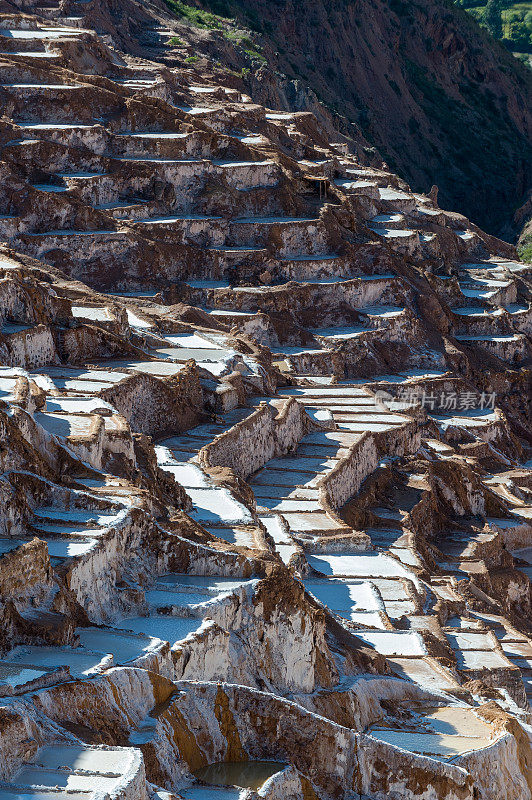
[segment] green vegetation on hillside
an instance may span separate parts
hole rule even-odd
[[[524,261],[528,262],[532,262],[532,234],[528,235],[523,239],[518,247],[518,251],[520,258]]]
[[[476,19],[484,27],[497,39],[502,41],[508,49],[516,53],[532,53],[532,2],[515,2],[509,0],[484,0],[455,0],[457,4],[469,11]]]
[[[229,20],[220,14],[212,13],[196,7],[191,6],[179,0],[165,0],[166,4],[175,15],[189,22],[195,26],[206,29],[222,29]]]
[[[265,63],[267,58],[262,54],[260,45],[252,40],[249,35],[250,31],[239,28],[235,19],[231,17],[231,10],[225,0],[212,0],[211,5],[213,12],[189,5],[181,0],[165,0],[166,6],[178,17],[199,28],[219,31],[223,37],[239,47],[252,61]],[[179,37],[173,37],[168,43],[177,46],[180,42]],[[191,64],[191,57],[189,57],[186,62]]]

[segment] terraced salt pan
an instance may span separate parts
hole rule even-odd
[[[472,709],[453,707],[436,709],[435,711],[422,716],[420,720],[421,730],[417,732],[377,727],[369,730],[371,736],[409,751],[444,759],[452,758],[460,754],[488,746],[494,738],[494,733],[491,727],[474,714]]]
[[[0,661],[0,685],[6,686],[10,686],[14,688],[22,686],[46,675],[49,670],[32,667],[27,667],[23,665],[18,665],[10,664]],[[2,797],[0,792],[0,798]]]
[[[243,525],[253,523],[253,518],[251,512],[234,498],[228,490],[222,487],[214,487],[205,489],[188,489],[187,493],[192,500],[193,508],[190,514],[193,518],[203,523],[213,523],[235,525]]]
[[[5,83],[0,85],[3,88],[20,88],[24,89],[29,88],[34,89],[57,90],[55,89],[70,90],[80,88],[83,84],[75,84],[71,85],[65,84],[49,84],[27,83]]]
[[[32,30],[4,29],[0,29],[0,36],[16,39],[51,39],[62,38],[72,36],[79,36],[86,32],[75,28],[42,28],[44,29]]]
[[[297,387],[282,389],[282,394],[285,395],[314,398],[325,398],[329,400],[336,397],[347,398],[355,397],[357,402],[361,402],[367,400],[374,404],[374,397],[370,395],[363,389],[357,386],[334,385],[328,388],[302,387]]]
[[[410,630],[408,631],[394,631],[356,630],[356,636],[361,639],[375,649],[380,654],[386,656],[400,656],[404,657],[423,656],[427,654],[427,650],[424,642],[419,632]]]
[[[344,430],[359,433],[361,434],[368,431],[376,433],[380,432],[384,432],[390,429],[391,423],[382,423],[359,421],[361,422],[342,422],[338,421],[337,426],[339,430]]]
[[[221,346],[217,344],[209,339],[197,334],[181,334],[177,335],[165,335],[164,339],[170,343],[179,347],[188,348],[211,349],[222,350]]]
[[[45,52],[35,51],[14,51],[12,52],[0,52],[0,56],[10,57],[13,56],[22,56],[32,58],[44,58],[53,59],[62,58],[60,53]]]
[[[132,222],[136,224],[162,224],[160,225],[171,224],[176,222],[191,221],[214,221],[222,218],[221,217],[198,215],[173,215],[171,216],[150,217],[141,219],[136,219]]]
[[[51,669],[63,666],[68,666],[73,677],[90,674],[99,669],[104,665],[106,657],[106,651],[102,650],[95,652],[79,648],[63,647],[50,647],[28,646],[16,646],[1,659],[8,664],[20,664],[32,669]]]
[[[318,489],[303,487],[296,487],[288,490],[286,486],[266,485],[253,485],[253,492],[257,501],[258,505],[265,505],[262,500],[273,499],[278,499],[279,501],[290,498],[305,501],[318,500]]]
[[[116,362],[110,362],[109,366],[116,367],[123,369],[128,369],[134,372],[138,372],[150,374],[163,377],[172,376],[178,374],[183,368],[183,364],[167,361],[118,361]],[[123,373],[123,377],[129,377],[129,373]],[[108,373],[111,374],[118,374],[116,373]]]
[[[93,416],[81,414],[77,415],[73,414],[55,414],[44,412],[36,412],[34,415],[35,420],[50,433],[58,437],[87,436],[90,434]]]
[[[107,384],[113,384],[127,377],[128,373],[109,370],[87,370],[82,368],[56,367],[44,367],[30,374],[32,378],[41,388],[48,390],[53,390],[56,379],[63,380],[91,381]]]
[[[81,306],[72,306],[71,309],[73,317],[76,317],[90,319],[96,321],[104,322],[112,320],[113,318],[108,308]]]
[[[385,612],[384,604],[374,585],[369,581],[351,581],[330,579],[326,580],[306,579],[303,582],[306,589],[323,604],[336,613],[348,619],[363,622],[359,612]],[[383,626],[379,619],[379,627]]]
[[[185,791],[187,800],[240,800],[243,794],[244,790],[234,787],[204,786],[195,785],[188,787]],[[15,800],[11,798],[8,800]],[[1,795],[0,800],[2,800]]]
[[[97,537],[102,535],[107,529],[102,526],[97,526],[90,523],[86,524],[81,523],[77,524],[69,521],[47,522],[35,516],[31,522],[31,528],[35,531],[38,536],[46,541],[51,537],[82,537],[84,541],[88,537]],[[67,541],[62,538],[58,541]],[[55,541],[51,538],[50,541]]]
[[[519,341],[522,337],[518,334],[509,334],[489,335],[456,335],[456,339],[459,341],[485,341],[502,342]]]
[[[370,220],[370,222],[379,224],[396,223],[400,222],[404,219],[404,215],[399,213],[392,213],[390,214],[381,214],[377,215]]]
[[[401,191],[389,188],[379,188],[379,194],[381,200],[395,201],[393,200],[406,200],[411,199],[411,196]]]
[[[4,335],[9,335],[14,333],[18,333],[26,330],[30,330],[32,326],[23,324],[15,323],[3,322],[0,328],[0,332]]]
[[[153,352],[160,358],[174,359],[177,361],[184,361],[193,359],[200,363],[200,362],[212,364],[218,362],[227,362],[237,357],[236,351],[231,350],[227,350],[213,346],[209,347],[205,346],[198,348],[181,347],[160,348],[154,348]]]
[[[65,229],[57,229],[36,233],[26,233],[27,236],[38,237],[59,237],[82,236],[95,236],[120,235],[120,232],[112,229],[100,230],[87,230]]]
[[[463,670],[495,669],[500,668],[507,669],[512,667],[512,664],[503,654],[493,650],[464,650],[466,651],[457,650],[455,654],[458,669]]]
[[[312,488],[316,486],[321,477],[312,473],[297,471],[287,471],[266,468],[254,476],[250,482],[253,486],[258,485],[288,486],[289,487],[299,486]]]
[[[352,577],[406,578],[410,580],[419,591],[421,587],[416,575],[394,559],[381,553],[347,554],[337,555],[333,554],[309,553],[306,557],[309,565],[318,571],[326,575]]]
[[[258,516],[260,520],[275,543],[275,549],[285,564],[288,564],[293,555],[298,552],[298,548],[294,545],[293,541],[286,531],[278,516],[275,515],[271,516]]]
[[[326,431],[324,432],[318,432],[310,434],[305,437],[304,442],[307,445],[314,445],[318,446],[323,445],[329,446],[334,443],[336,443],[340,446],[348,448],[353,444],[360,440],[360,435],[353,433],[341,431]]]
[[[307,533],[327,531],[333,532],[342,527],[341,525],[325,513],[317,512],[305,513],[304,511],[298,512],[290,512],[284,511],[283,516],[288,524],[291,531],[298,533]]]
[[[235,527],[208,527],[204,526],[207,531],[213,536],[238,546],[253,548],[256,546],[253,534],[249,530]]]
[[[404,238],[412,236],[415,232],[413,230],[405,229],[397,229],[373,227],[371,229],[376,233],[381,236],[385,238]]]
[[[124,132],[114,135],[118,138],[128,138],[151,139],[156,139],[169,140],[186,138],[190,135],[189,133],[171,132],[148,132],[150,131],[140,132],[136,131],[134,132]]]
[[[217,166],[225,168],[258,167],[274,165],[276,162],[272,160],[254,161],[241,161],[219,160],[214,160],[213,158],[212,163]],[[263,221],[264,220],[248,219],[242,219],[238,220],[232,220],[235,222]]]
[[[39,123],[17,122],[17,126],[24,129],[40,131],[38,130],[62,130],[67,131],[92,129],[98,127],[92,124],[80,123]],[[58,177],[91,177],[104,173],[85,173],[58,173]]]
[[[33,188],[42,191],[57,193],[62,193],[68,191],[68,187],[61,186],[52,184],[32,184]]]
[[[230,288],[231,285],[229,281],[219,280],[186,280],[186,284],[192,288],[201,289],[219,289]]]
[[[311,329],[311,333],[314,335],[326,338],[339,339],[345,339],[356,338],[363,334],[368,332],[368,329],[362,326],[354,326],[348,327],[347,327]]]
[[[337,458],[330,458],[326,455],[317,457],[303,457],[299,452],[299,447],[295,457],[286,457],[277,459],[273,459],[268,462],[268,468],[292,471],[305,472],[316,474],[333,468],[336,464],[338,460]]]
[[[15,397],[13,391],[16,385],[16,379],[0,379],[0,398],[5,401],[13,401]]]
[[[108,402],[100,398],[88,397],[52,397],[48,396],[46,400],[46,410],[50,412],[67,412],[79,414],[112,413],[117,413],[113,406]]]
[[[123,750],[107,750],[87,747],[80,745],[53,745],[42,748],[32,760],[33,764],[52,769],[57,769],[61,767],[66,767],[71,770],[78,770],[122,774],[126,772],[133,760],[133,754]]]
[[[28,787],[39,786],[66,790],[67,794],[62,796],[70,798],[70,790],[78,790],[88,792],[100,792],[104,794],[111,792],[115,789],[119,779],[115,777],[108,777],[100,775],[86,775],[39,769],[34,769],[26,766],[13,776],[13,782],[19,785]],[[33,794],[28,795],[33,798]]]
[[[96,546],[97,539],[80,540],[64,538],[45,538],[41,536],[46,542],[50,557],[56,559],[76,558],[84,555]]]
[[[85,525],[92,524],[97,526],[106,527],[118,522],[121,517],[121,513],[106,513],[98,510],[72,509],[60,509],[54,506],[41,506],[33,510],[34,516],[44,520],[55,520],[64,523],[71,523],[74,525]]]
[[[137,634],[144,634],[148,637],[155,637],[150,641],[154,644],[157,640],[166,641],[172,644],[185,638],[189,635],[199,630],[203,624],[202,619],[194,617],[186,617],[167,615],[151,615],[144,617],[134,617],[124,618],[117,623],[123,628],[132,631]],[[119,661],[132,660],[143,653],[137,653],[137,655],[131,655],[129,659],[120,658]],[[128,655],[134,649],[125,650]],[[123,656],[125,651],[120,651]],[[112,640],[108,643],[112,645]]]
[[[58,173],[57,176],[61,178],[66,180],[73,179],[91,179],[99,177],[103,177],[108,173],[98,172],[79,171],[77,172],[70,172]],[[73,127],[77,128],[82,126],[74,125],[76,126],[61,126],[62,129],[69,127]],[[91,231],[92,234],[96,231]]]
[[[195,771],[194,775],[200,780],[210,784],[226,786],[236,786],[258,790],[265,782],[269,778],[287,766],[285,762],[265,761],[240,761],[238,762],[223,762],[210,764]]]
[[[485,422],[497,420],[497,412],[488,408],[474,408],[464,410],[452,416],[431,413],[430,416],[440,422],[451,424],[468,424],[467,420],[473,421],[477,419]],[[452,422],[457,419],[464,420],[463,422],[457,423]]]
[[[404,658],[391,656],[386,659],[397,674],[404,679],[410,680],[433,691],[447,691],[458,690],[458,684],[450,672],[441,667],[436,661],[429,658]]]
[[[211,485],[202,470],[198,466],[187,463],[185,464],[160,464],[161,469],[172,474],[177,482],[181,484],[186,489],[192,488],[195,489],[209,489]]]
[[[4,555],[10,552],[20,546],[26,543],[25,540],[21,539],[1,538],[0,541],[0,556]]]
[[[491,309],[475,306],[470,307],[452,308],[452,313],[462,316],[469,316],[473,317],[478,316],[489,316],[491,317],[500,316],[504,313],[502,309]]]
[[[375,376],[371,381],[377,383],[381,382],[400,383],[413,379],[428,378],[426,379],[443,377],[448,372],[439,370],[419,370],[414,369],[410,370],[402,371],[395,374],[387,374]]]
[[[286,346],[284,347],[279,347],[271,348],[272,355],[282,355],[289,356],[302,355],[306,353],[320,354],[329,352],[327,349],[315,347],[291,346]]]
[[[174,589],[155,589],[147,591],[145,596],[150,608],[154,609],[159,613],[165,613],[164,609],[171,608],[179,608],[181,612],[189,612],[192,617],[194,612],[202,611],[196,606],[201,606],[206,603],[208,604],[216,602],[221,593],[216,597],[202,590],[192,591],[186,591],[185,587],[179,586]]]
[[[237,579],[228,577],[210,576],[193,575],[181,573],[173,573],[156,578],[159,585],[166,585],[176,591],[188,591],[193,588],[206,593],[212,596],[217,596],[224,593],[234,591],[250,581],[243,579]]]
[[[447,632],[447,637],[453,649],[468,650],[491,650],[498,646],[493,633],[457,631],[458,632]]]

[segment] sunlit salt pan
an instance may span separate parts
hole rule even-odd
[[[385,656],[421,656],[427,654],[426,646],[420,634],[416,631],[377,631],[369,630],[367,631],[357,630],[356,635],[368,644],[375,648],[376,651]]]
[[[420,590],[420,585],[416,575],[393,558],[380,553],[350,554],[337,555],[316,553],[317,554],[307,554],[307,559],[311,567],[327,575],[353,577],[387,577],[408,578]]]
[[[353,611],[384,611],[384,606],[378,593],[371,582],[365,581],[318,580],[308,579],[304,581],[305,588],[326,606],[340,615],[350,619]]]
[[[143,634],[163,641],[167,641],[172,644],[185,638],[190,634],[198,630],[202,624],[202,619],[193,617],[183,617],[167,615],[152,615],[145,617],[137,617],[125,618],[120,621],[120,626],[133,632],[139,634]]]
[[[253,520],[251,512],[231,495],[228,489],[220,487],[204,489],[188,489],[187,493],[191,498],[193,505],[191,516],[202,522],[240,524],[250,524]]]

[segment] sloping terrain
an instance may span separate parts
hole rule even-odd
[[[174,64],[173,30],[147,27],[148,11],[134,5],[120,44],[103,30],[117,11],[98,0],[76,4],[76,15],[49,0],[48,5],[0,15],[0,560],[0,800],[462,800],[529,800],[532,796],[532,390],[532,265],[519,261],[513,247],[412,189],[387,168],[367,165],[311,113],[279,112],[234,86],[234,76]],[[137,44],[144,12],[148,45]]]
[[[319,0],[264,2],[260,0],[207,2],[191,4],[237,21],[236,30],[227,26],[223,18],[198,17],[203,29],[194,28],[197,45],[194,53],[207,55],[234,69],[252,67],[245,80],[255,99],[282,110],[317,111],[316,97],[336,116],[335,124],[357,141],[361,134],[386,162],[418,191],[427,191],[433,183],[439,186],[441,207],[459,210],[492,233],[510,235],[513,210],[524,202],[531,185],[531,142],[532,74],[461,9],[446,0],[388,0],[328,3]],[[183,42],[190,38],[189,15],[177,17],[184,25],[175,29]],[[181,14],[185,3],[168,4]],[[230,48],[239,41],[238,26],[249,28],[240,32],[241,47]]]

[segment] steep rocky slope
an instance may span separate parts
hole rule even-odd
[[[435,183],[440,189],[440,206],[462,212],[490,232],[515,242],[520,229],[513,212],[526,201],[532,182],[532,72],[486,34],[467,13],[448,0],[388,0],[326,3],[319,0],[263,2],[259,0],[192,0],[188,3],[158,0],[148,3],[90,0],[82,4],[85,19],[119,46],[142,56],[164,61],[170,66],[187,66],[216,74],[231,85],[251,93],[255,100],[281,110],[312,111],[335,139],[334,129],[345,135],[364,163],[376,165],[383,160],[417,191],[428,191]],[[64,14],[79,14],[77,0],[64,0]],[[1,8],[17,8],[11,0],[2,0]]]
[[[361,0],[331,4],[320,0],[262,2],[258,0],[220,2],[197,4],[233,15],[261,30],[257,38],[269,66],[248,77],[255,97],[275,108],[315,111],[315,103],[304,87],[309,87],[325,105],[339,116],[338,123],[345,133],[355,135],[348,123],[354,123],[390,166],[419,191],[427,191],[433,183],[439,185],[441,207],[457,209],[493,233],[502,233],[531,184],[531,143],[532,73],[495,42],[463,11],[445,0]],[[213,34],[210,50],[228,62],[218,34]]]

